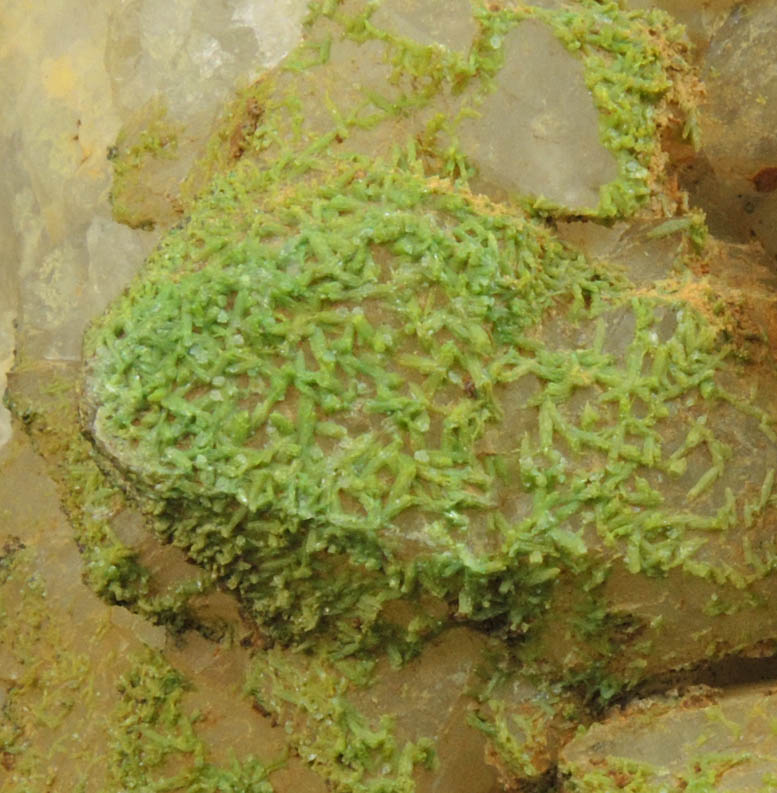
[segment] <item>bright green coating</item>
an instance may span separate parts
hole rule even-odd
[[[544,608],[553,582],[565,570],[584,572],[596,547],[607,546],[633,571],[659,574],[676,565],[705,576],[711,565],[694,560],[708,530],[726,530],[739,519],[733,496],[718,506],[693,507],[724,470],[730,452],[707,424],[704,405],[730,407],[713,377],[726,352],[717,348],[715,331],[688,305],[635,294],[625,281],[592,266],[556,241],[541,225],[414,173],[412,161],[387,170],[358,161],[327,181],[256,198],[267,177],[247,169],[222,181],[184,228],[172,233],[141,278],[89,334],[88,398],[98,409],[94,426],[117,464],[152,511],[160,513],[162,533],[245,597],[257,616],[288,639],[342,613],[371,623],[385,600],[421,590],[449,601],[460,615],[520,629]],[[713,467],[689,488],[687,509],[666,500],[654,477],[679,478],[695,448],[706,447]],[[607,320],[630,315],[635,328],[622,353],[606,350]],[[578,329],[579,343],[570,347],[547,342],[543,322]],[[680,399],[701,400],[702,414],[676,415]],[[662,449],[668,436],[681,440],[670,454]]]
[[[651,177],[661,156],[659,117],[661,102],[666,101],[678,105],[672,112],[679,113],[685,120],[683,135],[698,147],[698,131],[692,92],[687,96],[676,88],[691,73],[686,57],[685,30],[666,13],[658,9],[626,11],[614,0],[584,0],[576,5],[560,10],[534,10],[536,15],[550,24],[555,34],[571,52],[580,52],[584,62],[586,83],[599,113],[600,135],[603,145],[616,156],[620,178],[602,187],[598,212],[601,217],[629,216],[649,198],[652,188]]]
[[[631,572],[661,575],[673,567],[740,586],[772,569],[768,553],[751,554],[748,572],[706,560],[701,550],[711,535],[757,520],[771,501],[775,474],[766,469],[759,499],[719,492],[731,450],[716,434],[721,415],[749,413],[770,433],[765,416],[720,388],[715,376],[727,355],[713,326],[688,303],[637,290],[615,269],[593,266],[519,211],[473,197],[467,190],[465,157],[432,135],[451,126],[434,116],[420,139],[404,121],[444,91],[463,91],[477,76],[485,90],[501,65],[502,36],[530,14],[546,20],[571,48],[573,30],[587,62],[612,71],[602,97],[622,166],[653,157],[658,146],[654,108],[670,87],[663,56],[670,24],[661,14],[643,17],[586,0],[570,10],[477,11],[480,28],[469,57],[408,42],[371,26],[369,8],[349,17],[335,2],[314,9],[307,41],[276,76],[261,83],[253,98],[263,112],[240,160],[224,160],[184,226],[171,232],[137,281],[87,336],[86,420],[123,479],[156,517],[157,530],[244,598],[254,614],[278,637],[297,640],[320,626],[335,625],[343,656],[362,645],[387,600],[422,594],[463,617],[525,633],[547,607],[556,582],[570,573],[600,584],[610,563],[621,558]],[[332,31],[360,42],[379,39],[392,69],[391,99],[365,90],[363,105],[341,109],[325,97],[332,119],[309,126],[294,74],[335,84],[342,74],[325,72],[337,40]],[[381,124],[407,137],[389,162],[339,153],[338,145],[359,129],[378,147]],[[413,641],[434,628],[441,611],[423,602],[410,629]],[[708,468],[679,488],[691,456],[708,455]],[[633,185],[617,211],[627,214],[651,193]],[[656,236],[697,233],[694,220],[657,227]],[[460,181],[426,176],[433,165]]]
[[[393,79],[402,86],[409,73],[423,88],[417,96],[403,95],[408,107],[416,107],[448,82],[459,91],[477,77],[489,91],[490,82],[504,64],[504,40],[509,31],[526,19],[537,19],[548,25],[565,47],[583,61],[586,84],[598,112],[601,144],[615,155],[619,177],[601,187],[599,205],[582,213],[603,218],[630,217],[656,193],[656,184],[663,176],[661,129],[672,115],[684,123],[683,135],[698,147],[698,133],[694,103],[697,89],[687,57],[688,47],[684,29],[668,14],[658,9],[625,11],[616,0],[579,0],[561,8],[549,9],[522,2],[510,8],[495,11],[492,3],[473,3],[475,19],[479,28],[468,57],[430,47],[423,47],[375,29],[368,23],[349,25],[349,35],[378,37],[389,45],[390,59],[396,68]],[[555,215],[564,214],[566,210],[542,200],[532,202],[535,209]],[[328,13],[335,16],[336,3]],[[477,98],[472,106],[477,113]]]
[[[108,354],[95,371],[103,417],[132,448],[132,456],[167,498],[225,497],[254,513],[274,512],[294,521],[321,519],[345,530],[373,533],[390,523],[398,512],[413,506],[434,514],[489,505],[480,492],[489,478],[471,448],[485,424],[498,418],[494,389],[535,369],[517,351],[532,344],[522,337],[556,298],[602,288],[589,281],[580,263],[538,228],[509,215],[477,216],[464,198],[410,176],[377,172],[346,187],[340,181],[311,196],[297,195],[271,216],[258,213],[249,237],[225,243],[201,268],[166,284],[158,281],[134,291],[130,300],[117,306],[100,340]],[[352,438],[352,414],[383,416],[379,425]],[[426,439],[434,422],[441,423],[439,442],[432,447]],[[342,506],[338,493],[360,502],[361,509]]]
[[[423,45],[376,26],[371,17],[379,2],[312,2],[305,42],[284,61],[280,72],[293,73],[299,81],[286,81],[286,93],[258,97],[266,112],[251,141],[259,158],[271,151],[274,168],[289,154],[309,156],[308,146],[320,151],[332,146],[335,136],[346,139],[370,129],[379,139],[381,126],[403,124],[401,138],[411,137],[437,173],[466,180],[477,172],[472,156],[458,144],[457,131],[461,120],[478,113],[504,63],[505,41],[510,31],[529,18],[546,23],[566,48],[583,62],[585,81],[598,112],[601,144],[615,156],[619,176],[612,182],[601,186],[598,206],[574,210],[574,214],[607,219],[631,217],[652,199],[660,201],[659,211],[673,217],[677,207],[662,191],[666,172],[660,137],[673,127],[684,124],[683,134],[696,142],[695,102],[699,90],[687,57],[689,48],[682,28],[666,13],[657,9],[626,11],[614,0],[581,0],[555,10],[524,3],[494,11],[495,3],[473,2],[473,17],[477,27],[469,52],[454,52],[443,47]],[[373,80],[342,103],[337,83],[351,83],[351,75],[335,72],[332,84],[331,62],[340,40],[370,45],[380,42],[382,48],[364,46],[363,65],[366,74],[374,67],[388,66],[389,72],[385,87]],[[514,197],[535,212],[555,216],[566,216],[573,210],[553,204],[541,196]],[[304,80],[320,80],[315,103],[306,105],[310,84]],[[322,105],[331,115],[330,129],[321,126]],[[315,119],[311,130],[306,112]]]
[[[438,90],[445,79],[459,89],[475,76],[487,85],[503,65],[505,35],[525,19],[535,18],[547,24],[567,49],[582,58],[586,84],[599,115],[601,144],[615,155],[619,177],[601,188],[599,205],[583,213],[603,218],[630,217],[656,193],[656,183],[663,175],[661,131],[672,113],[684,122],[683,134],[697,147],[699,142],[694,103],[696,97],[684,28],[660,9],[624,10],[616,0],[582,0],[551,10],[526,3],[495,11],[493,3],[473,2],[474,13],[479,29],[467,59],[448,52],[446,56],[393,37],[366,24],[367,32],[378,36],[392,46],[392,62],[399,67],[396,80],[409,71]],[[557,215],[566,211],[540,200],[534,208]]]
[[[529,17],[544,21],[569,51],[580,56],[583,62],[586,83],[598,112],[601,142],[616,158],[619,178],[600,187],[600,201],[598,207],[583,213],[604,218],[631,216],[654,195],[656,179],[662,172],[660,134],[662,102],[677,104],[676,112],[686,120],[684,134],[698,144],[694,108],[676,87],[690,76],[683,30],[668,14],[657,9],[645,11],[626,11],[615,0],[580,0],[560,9],[547,9],[520,2],[516,7],[495,12],[477,4],[476,17],[482,29],[472,50],[480,62],[480,71],[490,77],[498,72],[503,60],[503,39],[512,28]],[[541,201],[533,203],[536,209],[556,215],[564,213],[563,208]]]

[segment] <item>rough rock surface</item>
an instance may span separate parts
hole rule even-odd
[[[704,0],[700,3],[695,0],[660,0],[656,3],[649,0],[626,0],[625,4],[628,8],[639,9],[645,9],[657,7],[669,12],[675,19],[686,27],[689,36],[697,49],[699,55],[704,53],[712,37],[724,22],[727,15],[738,4],[738,0]]]
[[[570,742],[563,750],[559,769],[564,781],[561,788],[565,793],[608,793],[626,789],[637,793],[657,791],[672,793],[688,790],[754,793],[771,790],[777,777],[777,740],[773,729],[777,712],[777,691],[769,684],[728,692],[700,687],[683,694],[640,701],[594,725]]]
[[[704,145],[699,158],[690,163],[685,178],[693,196],[708,212],[711,228],[715,233],[740,242],[756,237],[773,257],[777,255],[777,147],[773,134],[777,96],[777,69],[773,56],[773,42],[777,25],[777,12],[771,2],[754,2],[735,6],[713,37],[704,56],[702,73],[707,91],[707,99],[701,116]]]

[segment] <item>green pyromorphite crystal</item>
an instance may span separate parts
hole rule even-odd
[[[84,418],[105,462],[155,518],[156,530],[241,595],[256,617],[281,639],[300,638],[318,627],[335,625],[345,654],[388,612],[415,636],[448,609],[458,616],[524,633],[546,609],[558,581],[582,575],[581,586],[596,587],[616,558],[632,573],[662,574],[674,567],[744,585],[743,575],[702,552],[710,537],[758,516],[772,500],[774,470],[765,454],[755,495],[726,478],[732,451],[719,432],[729,422],[754,421],[772,439],[766,416],[725,391],[717,374],[728,356],[699,299],[666,296],[633,284],[616,267],[594,266],[521,211],[472,194],[466,184],[468,166],[445,119],[429,114],[442,94],[465,115],[468,83],[483,77],[482,90],[500,66],[499,35],[532,14],[548,22],[572,50],[577,40],[589,68],[610,70],[596,98],[608,115],[606,139],[633,180],[623,194],[644,203],[651,191],[647,162],[659,158],[657,103],[672,85],[663,56],[672,50],[666,18],[621,13],[614,4],[584,1],[568,10],[477,11],[479,30],[469,58],[401,40],[370,26],[368,10],[348,18],[334,2],[319,7],[307,41],[281,72],[259,84],[245,104],[250,125],[239,118],[217,141],[202,172],[216,175],[194,203],[186,223],[170,232],[140,277],[87,334]],[[325,96],[332,123],[322,122],[310,93],[316,73],[330,88],[342,80],[342,64],[326,72],[337,43],[379,42],[390,70],[389,99],[364,89],[364,103],[338,108]],[[658,228],[655,236],[699,230],[690,215]],[[400,141],[391,160],[353,151],[387,152],[386,139]],[[387,601],[412,599],[414,620]],[[627,78],[640,69],[652,85]]]
[[[421,589],[451,602],[459,614],[476,620],[497,619],[515,628],[531,620],[561,571],[586,569],[591,547],[624,543],[632,571],[665,569],[687,558],[686,533],[722,528],[731,520],[731,505],[695,510],[694,503],[723,475],[730,451],[701,415],[677,415],[683,397],[731,409],[714,376],[723,357],[714,330],[690,305],[639,294],[613,272],[594,268],[535,222],[397,164],[389,169],[360,162],[322,180],[262,197],[250,185],[249,168],[224,180],[186,226],[171,233],[140,278],[89,333],[86,404],[89,425],[101,449],[160,521],[160,530],[244,596],[259,616],[287,636],[312,629],[323,617],[344,614],[371,620],[382,602]],[[663,495],[659,480],[684,475],[689,453],[701,445],[710,451],[710,466],[687,489],[688,505]],[[619,322],[620,351],[607,340],[608,322]],[[679,439],[670,453],[663,448],[670,435]]]

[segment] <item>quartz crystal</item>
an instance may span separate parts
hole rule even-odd
[[[756,237],[773,257],[777,255],[777,146],[774,135],[777,74],[772,45],[777,25],[777,15],[773,2],[755,2],[735,6],[712,38],[704,55],[702,72],[707,91],[707,99],[702,117],[703,148],[698,159],[690,164],[687,179],[692,193],[708,211],[712,230],[740,243]]]
[[[599,138],[597,113],[585,85],[582,62],[569,53],[544,24],[530,21],[507,33],[503,43],[505,62],[497,77],[493,91],[478,109],[478,116],[462,124],[461,141],[464,150],[471,157],[479,176],[478,185],[502,195],[531,194],[578,211],[595,207],[599,200],[599,188],[617,177],[617,168],[613,155],[605,149]]]
[[[378,7],[371,20],[375,25],[425,45],[434,44],[442,45],[450,50],[464,52],[468,50],[476,33],[477,29],[471,16],[471,5],[465,0],[439,0],[419,3],[412,0],[388,0]]]
[[[690,690],[683,695],[674,694],[641,701],[593,726],[572,740],[562,752],[560,767],[563,793],[615,792],[623,789],[653,791],[717,790],[751,792],[770,790],[777,771],[777,747],[773,727],[776,704],[774,686],[754,685],[743,689],[726,692],[702,686]]]
[[[242,0],[229,0],[220,3],[149,0],[132,0],[117,6],[110,17],[106,51],[107,67],[119,109],[127,116],[161,96],[171,117],[195,132],[211,124],[214,113],[231,95],[238,83],[253,80],[268,64],[275,64],[297,41],[303,4],[289,1],[276,3],[272,13],[267,13],[266,6]]]
[[[123,286],[156,241],[149,235],[134,235],[111,221],[107,200],[111,179],[111,166],[105,157],[120,131],[149,101],[164,109],[171,124],[188,124],[188,134],[180,149],[190,162],[196,144],[208,133],[215,114],[241,80],[248,81],[263,68],[276,62],[295,42],[305,3],[271,4],[274,12],[263,13],[254,3],[107,3],[103,12],[77,22],[72,10],[63,4],[47,7],[12,2],[6,5],[4,28],[16,31],[3,51],[1,66],[8,111],[0,123],[0,149],[4,154],[6,189],[2,196],[3,235],[10,241],[0,278],[0,361],[7,356],[9,317],[14,312],[22,330],[18,346],[35,358],[76,359],[80,354],[81,336],[88,318],[100,312],[111,297],[100,290],[107,276],[112,290]],[[120,263],[103,274],[94,269],[106,265],[105,254],[111,250]],[[175,194],[180,186],[173,180],[166,187]],[[88,261],[93,252],[96,257],[91,269]],[[221,31],[217,40],[209,31]],[[106,61],[108,69],[94,67]]]

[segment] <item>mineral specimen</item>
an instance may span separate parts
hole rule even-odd
[[[749,366],[741,338],[726,339],[730,310],[693,271],[691,249],[701,243],[699,219],[691,213],[652,225],[648,238],[676,240],[659,290],[642,272],[589,261],[515,206],[494,204],[466,184],[479,156],[466,145],[441,150],[434,136],[399,138],[445,101],[482,106],[482,90],[502,91],[500,68],[510,69],[511,32],[546,23],[570,46],[569,22],[576,21],[586,65],[619,58],[639,77],[616,79],[614,68],[595,94],[616,114],[603,121],[603,140],[616,151],[622,172],[591,213],[631,212],[641,203],[673,211],[676,202],[658,180],[655,110],[679,89],[661,69],[660,15],[625,14],[607,5],[609,34],[591,24],[592,5],[585,3],[575,10],[480,11],[471,68],[443,48],[414,44],[372,25],[369,10],[323,5],[313,16],[307,42],[276,78],[267,77],[242,107],[260,104],[255,127],[236,152],[233,135],[223,134],[222,162],[185,223],[170,233],[137,281],[88,334],[83,416],[105,461],[155,519],[157,531],[238,593],[264,627],[283,641],[304,641],[313,632],[334,631],[348,653],[398,631],[414,640],[454,617],[529,638],[566,674],[625,682],[705,655],[718,639],[715,631],[677,648],[662,624],[677,610],[666,580],[683,581],[685,612],[702,614],[718,597],[747,614],[727,627],[728,641],[746,645],[765,637],[762,600],[771,593],[775,467],[777,463],[772,406],[731,388],[735,379],[769,391],[774,369]],[[352,53],[365,46],[367,89],[349,84],[340,103],[332,93],[326,116],[301,114],[316,74],[333,89]],[[392,619],[389,602],[410,604],[410,624]],[[375,82],[386,67],[390,100],[375,96]],[[607,648],[613,640],[629,650],[614,658]],[[368,160],[361,152],[372,146],[386,159]],[[753,599],[743,606],[739,592],[750,585]],[[458,140],[453,121],[442,139]],[[622,41],[643,42],[623,55]]]
[[[707,240],[704,220],[677,188],[671,156],[688,157],[698,133],[695,106],[700,94],[681,29],[659,11],[634,12],[615,2],[455,4],[459,14],[444,16],[440,2],[313,3],[301,48],[237,97],[183,186],[178,184],[206,121],[182,116],[192,71],[236,67],[229,59],[190,64],[164,104],[146,103],[156,62],[176,68],[175,46],[201,48],[186,31],[207,11],[196,2],[177,10],[152,2],[128,3],[116,17],[111,67],[118,87],[143,93],[112,150],[114,216],[140,228],[177,221],[137,277],[87,333],[80,419],[97,455],[37,396],[33,366],[12,378],[14,408],[57,473],[91,586],[112,605],[111,623],[162,648],[165,638],[142,618],[201,636],[164,654],[222,696],[221,674],[245,675],[262,728],[277,722],[287,745],[312,769],[300,784],[350,791],[489,792],[495,787],[540,789],[553,784],[563,745],[562,786],[653,785],[654,777],[628,755],[600,773],[584,764],[596,751],[572,735],[636,685],[731,653],[771,653],[777,636],[773,617],[777,455],[774,278],[748,249]],[[172,785],[163,768],[167,753],[183,766],[181,785],[270,785],[267,767],[247,757],[228,771],[210,761],[179,704],[185,684],[161,656],[152,654],[121,681],[118,785]],[[101,267],[120,232],[108,218],[96,218],[85,237],[101,296],[110,286]],[[244,9],[217,27],[236,28],[234,42],[214,36],[214,53],[241,53],[250,14]],[[722,768],[706,766],[672,778],[699,785]],[[145,14],[174,23],[167,33],[143,24]],[[162,748],[154,754],[143,740],[160,727]],[[134,36],[148,45],[136,72]],[[219,586],[237,593],[246,620]],[[164,546],[143,533],[141,514]]]

